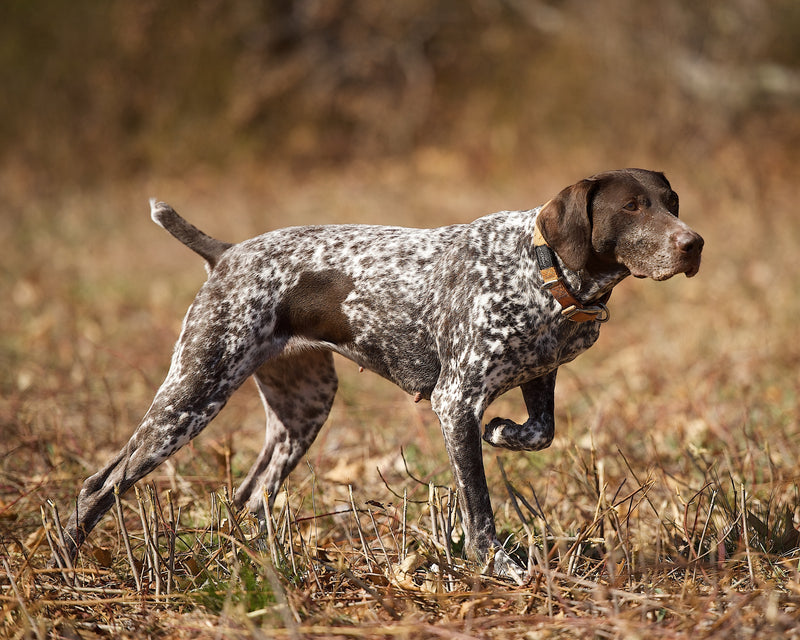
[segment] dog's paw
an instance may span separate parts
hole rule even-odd
[[[527,571],[501,548],[495,548],[493,553],[483,572],[484,574],[511,580],[520,586],[525,584],[528,579]]]
[[[483,440],[495,447],[510,448],[508,445],[510,444],[507,438],[508,434],[512,432],[514,427],[518,426],[509,420],[498,418],[494,418],[484,427]]]
[[[553,432],[552,428],[543,427],[537,423],[530,421],[522,425],[516,423],[509,419],[495,418],[484,426],[483,440],[495,447],[516,451],[535,451],[543,449],[549,446],[553,438]]]
[[[496,447],[517,451],[530,449],[528,440],[530,435],[524,426],[516,423],[508,419],[493,418],[484,428],[483,440]]]

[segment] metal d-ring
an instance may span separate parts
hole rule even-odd
[[[583,308],[584,313],[597,314],[595,321],[602,323],[607,322],[610,318],[610,313],[607,307],[604,303],[598,303],[597,305],[589,307]]]

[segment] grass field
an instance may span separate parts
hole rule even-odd
[[[521,587],[483,576],[463,562],[449,468],[434,414],[386,382],[340,359],[340,391],[329,422],[279,498],[270,535],[260,537],[249,519],[228,509],[229,496],[259,451],[262,414],[254,385],[246,385],[207,431],[122,498],[117,513],[107,515],[84,546],[75,570],[47,571],[48,535],[57,541],[56,510],[64,520],[83,481],[126,442],[165,373],[183,313],[204,278],[201,261],[149,221],[147,197],[157,195],[211,235],[235,241],[275,227],[314,222],[366,222],[429,226],[469,220],[495,210],[536,206],[573,181],[607,167],[590,158],[562,167],[474,179],[455,155],[425,149],[408,162],[388,162],[301,175],[265,167],[83,189],[53,188],[23,174],[5,177],[7,213],[0,222],[3,303],[0,308],[0,637],[315,638],[800,638],[800,452],[799,401],[800,219],[796,214],[797,169],[753,168],[741,152],[710,159],[703,171],[687,166],[663,167],[681,197],[681,216],[707,240],[702,267],[696,279],[623,282],[610,301],[612,317],[594,348],[561,370],[557,392],[557,437],[551,448],[531,455],[485,450],[484,458],[499,527],[510,548],[531,568],[531,582]],[[522,396],[513,392],[493,405],[488,416],[523,417]]]

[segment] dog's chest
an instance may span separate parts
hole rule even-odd
[[[556,317],[542,315],[537,308],[530,313],[519,317],[519,324],[498,326],[487,332],[487,338],[474,344],[475,353],[472,359],[485,362],[484,384],[492,396],[496,397],[525,382],[542,376],[573,360],[595,342],[599,334],[599,323],[575,323]]]

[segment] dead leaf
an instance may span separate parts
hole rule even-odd
[[[99,547],[95,547],[92,553],[94,558],[102,567],[107,568],[111,567],[112,563],[112,553],[107,549]]]

